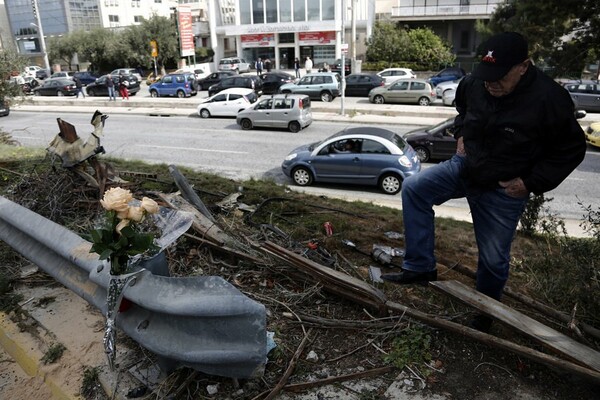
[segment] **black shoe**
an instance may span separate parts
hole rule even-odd
[[[402,272],[398,273],[394,273],[386,274],[381,275],[381,279],[390,282],[400,284],[409,284],[416,283],[426,285],[428,281],[433,281],[437,280],[437,270],[430,271],[426,272],[418,272],[406,270],[402,269]]]
[[[470,321],[469,326],[474,329],[475,329],[484,333],[489,333],[491,326],[493,322],[493,319],[484,315],[477,315]]]

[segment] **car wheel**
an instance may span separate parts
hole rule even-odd
[[[378,95],[374,97],[373,102],[376,104],[384,104],[385,102],[384,96]]]
[[[320,96],[321,100],[321,101],[325,102],[329,102],[333,101],[333,97],[331,93],[327,92],[322,92]]]
[[[425,97],[421,97],[418,102],[419,105],[424,106],[429,106],[430,102],[429,98]]]
[[[203,118],[208,118],[210,117],[210,113],[209,110],[205,109],[201,109],[199,115]]]
[[[394,195],[398,193],[401,189],[402,181],[397,174],[391,173],[387,173],[382,176],[379,182],[379,186],[382,191],[386,194]]]
[[[299,122],[297,121],[293,121],[289,123],[288,128],[291,131],[289,132],[295,133],[300,131],[301,130],[301,126]]]
[[[295,184],[299,186],[307,186],[311,184],[312,184],[313,180],[312,174],[307,168],[303,167],[296,167],[292,172],[292,178]]]
[[[181,90],[177,91],[177,97],[180,98],[184,98],[185,96],[185,92]]]
[[[34,95],[36,96],[40,96],[41,95],[39,91],[34,91]]]
[[[415,146],[414,149],[421,163],[427,162],[430,158],[430,153],[428,149],[424,147],[420,146]]]
[[[64,93],[60,91],[57,91],[57,96],[59,97],[63,97],[64,95]]]
[[[452,107],[455,107],[456,106],[456,102],[454,99],[451,104]]]
[[[86,90],[88,96],[93,97],[96,95],[95,91],[92,89],[88,89],[90,90]]]
[[[155,90],[154,90],[150,91],[150,93],[151,97],[156,98],[158,97],[158,92]]]
[[[241,121],[241,125],[242,129],[247,130],[251,130],[253,126],[252,121],[246,118]]]

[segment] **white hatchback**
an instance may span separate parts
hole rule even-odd
[[[253,89],[236,87],[232,88],[226,89],[212,96],[202,99],[197,109],[198,115],[203,118],[208,118],[212,116],[237,116],[238,112],[247,108],[256,102],[258,98]]]
[[[399,79],[416,78],[416,74],[410,69],[406,68],[389,68],[381,71],[376,74],[385,80],[386,85],[394,82]]]

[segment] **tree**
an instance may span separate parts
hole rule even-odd
[[[11,76],[15,76],[20,74],[26,64],[26,59],[13,50],[4,48],[6,49],[0,50],[0,99],[9,99],[23,94],[22,90],[20,86],[13,83],[9,80]]]
[[[455,58],[448,45],[443,43],[441,39],[428,28],[421,28],[406,30],[391,22],[376,22],[371,38],[367,40],[367,49],[366,56],[369,61],[386,61],[390,66],[394,63],[404,63],[408,66],[413,66],[424,69],[437,69],[439,65],[446,65],[453,62]]]
[[[152,66],[153,61],[151,55],[150,41],[155,40],[158,45],[158,52],[157,61],[159,66],[171,67],[175,67],[180,57],[176,25],[174,20],[164,17],[154,15],[148,20],[142,19],[140,25],[128,27],[124,34],[124,42],[133,50],[126,53],[128,54],[127,63],[133,66],[141,65],[148,68]]]
[[[394,62],[403,61],[407,59],[406,51],[409,45],[409,38],[407,33],[403,29],[399,29],[396,24],[389,22],[376,22],[374,27],[372,36],[368,39],[366,43],[368,47],[366,53],[367,60],[372,61],[386,61],[390,64]]]
[[[554,67],[554,75],[561,76],[580,76],[585,64],[595,61],[600,57],[600,3],[596,0],[508,0],[496,9],[492,16],[488,25],[478,25],[478,29],[484,37],[504,31],[515,31],[521,33],[528,39],[532,60]]]

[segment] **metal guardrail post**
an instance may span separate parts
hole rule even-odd
[[[213,276],[186,277],[180,278],[154,275],[144,269],[124,291],[124,296],[133,303],[132,307],[117,316],[117,326],[142,346],[166,360],[172,360],[175,365],[183,365],[213,375],[237,378],[248,378],[262,375],[267,360],[266,327],[265,307],[244,295],[222,278]],[[0,196],[0,238],[18,252],[106,315],[107,311],[106,298],[110,277],[108,264],[98,259],[97,255],[89,252],[91,244],[71,231],[5,198]]]

